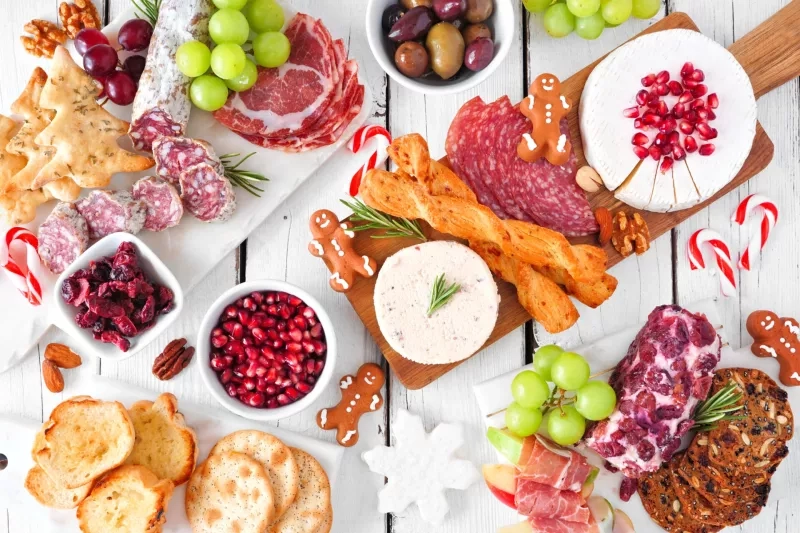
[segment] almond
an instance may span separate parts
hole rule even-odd
[[[45,359],[42,364],[42,374],[44,383],[48,390],[54,393],[62,392],[64,388],[64,378],[59,368],[51,360]]]
[[[46,347],[44,355],[45,359],[51,362],[60,368],[69,369],[76,368],[82,364],[82,360],[80,356],[72,351],[68,346],[57,343],[51,343]]]
[[[590,193],[597,192],[604,183],[599,175],[592,167],[585,166],[578,169],[576,176],[576,182],[583,190]]]
[[[611,240],[613,232],[613,221],[611,212],[607,209],[602,207],[595,210],[595,217],[600,228],[599,237],[599,241],[601,245],[605,245]]]

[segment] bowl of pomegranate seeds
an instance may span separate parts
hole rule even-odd
[[[336,359],[336,339],[330,318],[316,299],[305,291],[286,282],[273,280],[259,280],[241,284],[224,293],[210,308],[201,324],[196,345],[202,378],[215,398],[232,412],[247,418],[266,421],[281,419],[300,412],[316,400],[331,380]]]
[[[121,232],[106,236],[93,245],[60,275],[54,288],[57,313],[56,324],[82,343],[90,351],[101,357],[119,360],[129,357],[140,351],[176,320],[183,307],[183,294],[177,279],[152,250],[139,239],[130,234]]]

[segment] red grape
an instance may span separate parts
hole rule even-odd
[[[133,19],[124,23],[120,29],[118,35],[118,41],[124,50],[134,52],[140,51],[146,49],[149,45],[153,32],[153,28],[147,20],[141,19]]]
[[[83,65],[86,72],[93,76],[103,76],[111,74],[116,69],[118,62],[118,58],[116,50],[109,45],[103,44],[98,44],[87,50],[83,58]]]
[[[109,41],[105,35],[100,30],[92,28],[84,28],[78,32],[74,40],[76,50],[82,57],[88,49],[99,44],[104,44],[108,45]]]
[[[105,82],[105,86],[108,97],[114,104],[126,106],[132,103],[135,97],[137,88],[135,83],[131,77],[127,72],[117,71],[110,75]]]
[[[136,83],[138,83],[146,64],[146,58],[142,56],[134,55],[127,57],[123,63],[123,70],[128,73]]]

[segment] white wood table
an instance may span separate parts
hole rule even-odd
[[[346,454],[334,500],[336,511],[334,532],[369,533],[485,533],[516,521],[515,514],[497,502],[484,487],[477,485],[464,492],[450,492],[451,515],[439,528],[422,523],[416,508],[396,517],[377,514],[377,493],[385,480],[369,472],[359,457],[362,451],[391,439],[392,422],[401,408],[421,415],[428,430],[443,421],[463,423],[469,441],[464,452],[476,465],[496,459],[483,435],[483,425],[471,389],[473,384],[514,369],[529,361],[536,342],[577,346],[644,320],[655,305],[672,302],[682,304],[720,294],[718,282],[707,274],[690,271],[684,250],[687,238],[696,228],[711,227],[728,237],[734,250],[740,250],[750,238],[729,222],[733,209],[745,195],[758,191],[778,201],[782,215],[761,268],[750,273],[739,273],[739,295],[721,302],[727,338],[736,346],[750,342],[743,325],[749,311],[769,307],[784,316],[800,317],[800,246],[795,234],[800,226],[800,117],[800,80],[795,80],[759,100],[759,118],[776,145],[774,162],[763,173],[657,241],[647,254],[623,262],[611,272],[621,280],[615,296],[596,312],[579,306],[582,316],[576,327],[554,338],[539,330],[535,324],[520,329],[421,391],[407,391],[393,376],[388,379],[383,416],[371,416],[362,421],[360,443]],[[319,208],[335,206],[346,193],[347,177],[327,175],[324,169],[297,191],[235,252],[226,257],[190,295],[181,319],[145,351],[119,364],[88,359],[80,369],[67,373],[65,394],[51,394],[42,385],[40,370],[42,352],[49,341],[69,341],[58,332],[48,336],[25,362],[0,376],[0,413],[40,419],[70,393],[70,382],[81,375],[99,374],[160,391],[171,391],[183,400],[213,405],[194,366],[170,382],[159,382],[150,371],[159,348],[178,335],[193,339],[208,305],[225,290],[246,279],[279,278],[301,286],[321,300],[333,317],[341,347],[337,375],[354,372],[365,361],[383,362],[380,353],[344,297],[329,290],[325,266],[307,253],[309,215]],[[460,105],[477,94],[489,102],[505,94],[520,100],[525,94],[530,77],[549,70],[563,79],[645,28],[648,21],[632,20],[589,43],[573,35],[557,41],[543,31],[541,17],[527,16],[518,0],[494,0],[515,2],[518,15],[516,43],[502,67],[487,81],[468,93],[447,97],[425,97],[401,88],[383,73],[369,52],[364,29],[364,0],[290,0],[296,9],[323,19],[335,37],[345,37],[350,53],[362,63],[361,81],[370,84],[374,97],[372,122],[386,125],[395,136],[417,131],[427,138],[434,156],[441,157],[447,128]],[[706,34],[727,46],[766,19],[790,0],[667,0],[665,12],[686,11]],[[26,22],[39,16],[57,20],[57,0],[3,0],[0,18],[1,107],[6,110],[24,86],[30,73],[18,38]],[[740,530],[755,533],[799,531],[800,499],[793,498],[773,503]],[[0,533],[32,532],[31,519],[18,509],[5,509],[0,501]],[[312,410],[281,422],[281,427],[332,441],[332,434],[317,429]],[[100,0],[98,6],[108,21],[125,8],[129,0]],[[800,476],[800,453],[794,452],[782,468],[790,469],[793,480]],[[317,407],[338,402],[339,392],[331,386]],[[640,531],[652,531],[653,524],[638,524]]]

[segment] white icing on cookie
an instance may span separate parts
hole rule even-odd
[[[552,104],[548,103],[547,105],[546,103],[545,109],[549,110],[552,109]]]
[[[797,326],[793,325],[791,321],[787,320],[784,324],[786,328],[788,328],[791,333],[793,333],[800,341],[800,326]]]
[[[366,377],[365,375],[364,381],[369,385],[373,385],[374,381],[374,378],[371,373],[368,373]]]
[[[364,268],[367,273],[370,277],[374,275],[374,270],[370,267],[369,262],[369,257],[365,255],[361,257],[364,261]]]
[[[352,386],[353,380],[351,376],[347,376],[341,381],[340,385],[340,389],[344,390],[348,389],[351,384]]]
[[[339,276],[341,275],[337,272],[330,277],[330,278],[340,285],[343,289],[347,290],[349,288],[349,284]]]
[[[353,430],[349,430],[344,437],[341,442],[344,443],[348,442],[351,438],[357,434],[357,431]]]
[[[561,134],[558,140],[557,147],[556,147],[558,152],[565,152],[565,146],[567,141],[566,136],[565,134]]]
[[[322,245],[316,240],[311,240],[311,244],[315,249],[318,255],[320,256],[324,255],[324,249]]]
[[[344,230],[345,235],[350,238],[354,238],[355,234],[356,233],[348,229],[347,223],[343,223],[339,226]]]
[[[536,144],[530,133],[524,133],[522,138],[526,141],[528,149],[531,151],[535,151],[537,147],[537,145]]]
[[[528,97],[529,99],[529,106],[528,106],[530,110],[533,110],[534,106],[534,97],[531,93]]]
[[[328,410],[327,409],[323,409],[320,414],[321,420],[321,425],[323,429],[325,429],[327,424],[327,414]]]
[[[777,354],[774,348],[771,347],[766,345],[760,345],[759,348],[763,350],[774,358],[777,358]]]
[[[564,109],[569,109],[570,107],[568,103],[566,101],[565,96],[561,95],[560,98],[562,105]]]
[[[379,395],[374,395],[373,394],[372,399],[370,406],[370,410],[373,411],[375,410],[377,406],[381,399],[377,396]]]
[[[800,374],[797,373],[799,372],[794,372],[791,376],[791,378],[795,380],[800,381]]]
[[[331,244],[333,245],[334,249],[340,257],[345,256],[344,252],[342,248],[339,244],[336,239],[331,239]]]

